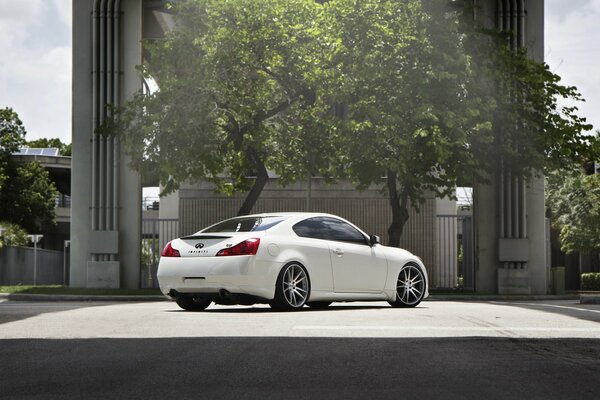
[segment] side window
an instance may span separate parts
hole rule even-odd
[[[326,239],[325,230],[325,226],[319,221],[323,218],[310,218],[300,222],[296,224],[292,227],[293,231],[299,236],[302,237],[318,239]]]
[[[324,217],[323,219],[323,223],[327,228],[327,235],[329,240],[349,242],[360,244],[367,244],[366,239],[362,233],[352,226],[345,222],[334,218]]]
[[[313,217],[300,222],[296,224],[292,228],[297,235],[301,237],[338,241],[349,242],[361,244],[367,244],[366,239],[358,230],[343,221],[328,217]]]

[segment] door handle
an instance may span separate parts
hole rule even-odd
[[[339,248],[335,248],[337,249],[333,250],[334,253],[339,256],[341,256],[345,253]]]

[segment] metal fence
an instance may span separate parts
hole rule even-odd
[[[66,272],[63,252],[38,248],[5,246],[0,249],[0,285],[53,285],[66,283]]]
[[[158,283],[156,275],[161,252],[165,245],[170,241],[180,236],[178,219],[142,219],[142,226],[141,261],[141,276],[140,288],[153,288],[158,287]]]
[[[436,260],[431,278],[431,286],[440,289],[461,288],[467,290],[474,290],[474,271],[473,238],[472,216],[464,215],[437,215],[436,224]]]

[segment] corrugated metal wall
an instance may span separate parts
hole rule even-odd
[[[31,247],[18,247],[6,246],[0,249],[0,285],[33,285],[34,281],[38,285],[48,285],[65,284],[66,277],[65,274],[64,254],[62,251],[48,250],[39,248],[35,250]],[[36,266],[34,270],[34,256],[36,259]]]

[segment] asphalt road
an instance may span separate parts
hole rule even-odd
[[[584,306],[569,302],[488,303],[424,302],[421,307],[410,310],[391,309],[382,303],[339,305],[325,311],[277,313],[263,307],[212,307],[205,313],[180,312],[173,303],[33,303],[0,301],[0,398],[112,399],[117,398],[148,399],[183,398],[214,399],[393,399],[597,399],[600,393],[600,305]]]

